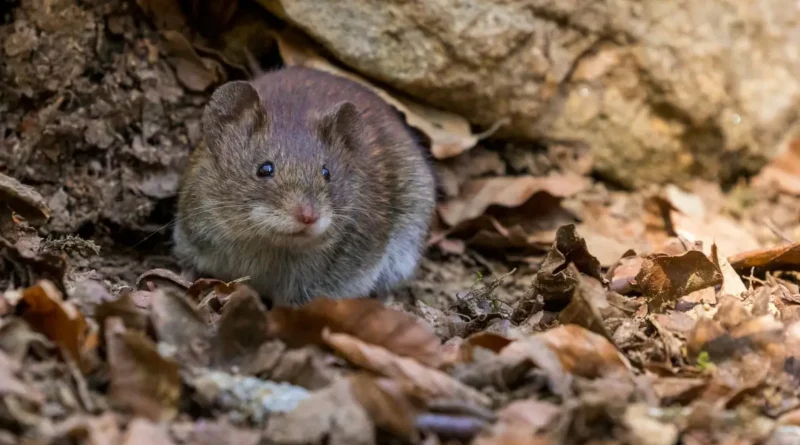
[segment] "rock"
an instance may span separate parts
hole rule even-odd
[[[547,0],[435,0],[424,2],[320,2],[313,0],[258,0],[266,8],[301,28],[341,61],[362,74],[404,92],[421,101],[462,115],[484,129],[506,117],[511,121],[498,135],[513,138],[563,140],[588,143],[597,157],[597,170],[609,178],[631,187],[653,182],[681,181],[693,175],[723,179],[740,170],[753,170],[787,138],[796,120],[796,104],[800,98],[800,59],[792,56],[800,45],[799,12],[791,0],[641,3],[630,0],[587,2]]]

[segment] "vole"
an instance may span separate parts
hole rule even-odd
[[[248,284],[274,305],[299,305],[318,297],[353,298],[380,295],[397,288],[413,276],[423,253],[435,204],[434,175],[425,153],[397,112],[368,88],[343,77],[308,68],[290,67],[263,73],[251,81],[231,81],[218,88],[211,96],[202,116],[203,143],[194,150],[180,181],[178,216],[173,235],[175,253],[185,270],[229,281],[249,275]]]

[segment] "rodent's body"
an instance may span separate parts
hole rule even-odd
[[[306,68],[287,68],[264,74],[250,83],[240,82],[216,91],[203,118],[205,144],[194,151],[181,181],[178,220],[174,231],[175,252],[185,268],[228,281],[249,275],[249,285],[277,305],[300,304],[317,297],[354,298],[390,291],[413,275],[423,251],[435,202],[434,179],[424,154],[396,112],[367,88],[343,78]]]

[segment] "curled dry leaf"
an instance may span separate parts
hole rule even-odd
[[[543,193],[556,198],[562,198],[571,196],[585,189],[589,183],[585,177],[572,174],[561,175],[554,174],[546,177],[523,176],[517,177],[499,177],[475,180],[465,183],[460,190],[459,197],[440,204],[438,209],[439,215],[446,224],[452,227],[464,222],[477,218],[482,215],[492,206],[499,206],[509,208],[513,208],[521,206],[539,194]]]
[[[129,424],[124,436],[122,443],[124,445],[174,445],[167,431],[163,426],[155,424],[145,419],[139,418],[135,418]]]
[[[268,332],[269,328],[266,309],[258,296],[250,288],[243,286],[231,295],[223,308],[216,334],[213,338],[211,355],[213,365],[221,367],[238,367],[242,373],[248,374],[264,366],[264,361],[259,359],[260,352],[268,341]]]
[[[181,391],[181,381],[178,364],[172,360],[162,357],[157,350],[155,344],[146,337],[144,333],[133,331],[126,331],[120,318],[107,318],[105,327],[110,375],[110,383],[109,396],[119,404],[128,407],[136,414],[157,421],[171,420],[177,413],[177,407]]]
[[[629,250],[609,269],[605,277],[609,284],[609,289],[623,295],[629,295],[639,290],[636,281],[636,277],[640,271],[643,263],[643,258],[635,253],[633,250]]]
[[[63,300],[61,293],[52,282],[44,280],[22,291],[21,299],[23,303],[21,316],[35,330],[41,333],[68,352],[76,362],[83,366],[83,354],[88,343],[89,335],[88,325],[85,319],[71,303]]]
[[[747,289],[738,273],[737,273],[728,260],[728,259],[719,254],[716,244],[712,244],[711,249],[711,259],[720,270],[723,277],[723,282],[720,290],[720,294],[725,295],[739,296],[745,293]]]
[[[570,303],[559,313],[558,320],[563,325],[573,324],[581,326],[603,336],[608,340],[613,342],[612,336],[604,324],[604,319],[601,312],[601,308],[608,308],[609,304],[606,296],[606,292],[601,283],[593,278],[583,276],[579,274],[574,264],[570,264],[568,268],[573,269],[573,275],[578,277],[578,283],[574,290]]]
[[[569,263],[573,263],[579,272],[602,281],[605,281],[601,273],[601,265],[597,258],[592,255],[589,251],[585,240],[577,234],[575,224],[568,224],[558,228],[553,249],[560,251],[565,259],[564,267]]]
[[[391,379],[376,377],[363,373],[357,373],[349,378],[351,390],[354,397],[362,406],[368,414],[376,426],[412,442],[417,435],[416,426],[416,418],[424,408],[425,402],[411,395],[405,387],[398,382]]]
[[[368,344],[355,337],[345,334],[332,333],[326,330],[323,334],[324,341],[351,362],[361,367],[376,373],[395,380],[412,389],[414,393],[426,398],[446,398],[461,399],[487,407],[490,402],[487,396],[463,384],[444,373],[438,370],[424,366],[415,360],[399,356],[380,346]]]
[[[17,397],[39,407],[43,405],[45,401],[45,396],[35,388],[20,380],[18,376],[22,366],[2,351],[0,351],[0,400],[10,396]]]
[[[158,341],[172,345],[176,348],[175,355],[184,365],[192,365],[203,366],[209,363],[210,338],[211,334],[210,330],[192,304],[181,294],[172,290],[164,290],[158,289],[152,293],[150,312],[150,319]]]
[[[776,187],[780,190],[789,194],[800,195],[800,139],[795,138],[790,140],[786,145],[786,149],[772,159],[769,164],[765,166],[753,180],[752,184],[757,187],[762,188]]]
[[[554,352],[567,372],[586,378],[595,378],[619,373],[628,374],[631,368],[627,360],[609,340],[582,327],[570,324],[551,329],[535,336]]]
[[[572,395],[572,379],[570,374],[566,371],[558,354],[542,341],[539,335],[515,341],[507,346],[501,351],[500,356],[501,360],[511,360],[511,364],[516,360],[522,359],[532,364],[543,371],[547,376],[550,389],[553,393],[566,400]]]
[[[369,415],[353,395],[352,384],[349,379],[342,379],[326,388],[312,393],[310,397],[300,401],[295,409],[287,413],[276,413],[270,416],[262,437],[262,442],[278,444],[300,444],[325,443],[332,445],[371,445],[375,443],[375,429]]]
[[[553,424],[562,411],[559,407],[547,402],[530,399],[525,399],[512,402],[501,409],[497,413],[498,421],[490,428],[472,442],[473,445],[516,444],[524,445],[543,444],[541,445],[554,443],[542,437],[536,436],[549,425]]]
[[[39,224],[47,221],[50,217],[49,210],[42,196],[33,188],[23,184],[11,177],[0,173],[0,202],[6,203],[10,209],[33,224]]]
[[[168,60],[174,68],[177,78],[187,89],[197,92],[203,92],[212,85],[224,82],[227,77],[223,67],[215,60],[198,55],[192,45],[182,33],[170,29],[162,32],[169,56]]]
[[[496,333],[483,331],[470,336],[460,343],[456,361],[463,363],[474,361],[473,352],[476,347],[487,349],[495,353],[500,353],[500,351],[514,341]]]
[[[408,124],[424,133],[431,140],[431,152],[438,160],[455,156],[464,152],[475,146],[482,135],[473,135],[467,120],[455,114],[431,108],[409,100],[395,96],[375,86],[365,79],[353,73],[345,71],[335,66],[319,54],[315,48],[315,44],[295,29],[288,28],[276,36],[281,57],[286,65],[308,67],[338,75],[357,82],[369,88],[389,104],[404,114]]]
[[[783,270],[792,271],[800,270],[800,243],[793,244],[744,252],[728,257],[728,260],[734,269],[741,274],[749,274],[752,268],[760,272],[767,271]]]
[[[333,332],[346,333],[362,340],[385,348],[399,355],[409,357],[429,366],[438,367],[442,359],[440,342],[429,326],[413,315],[386,307],[382,302],[372,299],[351,299],[333,300],[324,298],[315,300],[300,307],[277,307],[268,314],[270,337],[280,339],[293,346],[301,346],[309,344],[323,344],[322,333],[326,328]]]
[[[167,287],[185,290],[191,286],[191,283],[183,277],[173,271],[166,269],[153,269],[143,273],[137,278],[136,285],[138,290],[153,290],[153,288],[162,287]]]
[[[645,255],[641,270],[636,279],[639,284],[644,296],[648,298],[651,307],[657,310],[667,304],[693,292],[709,287],[722,284],[723,278],[722,273],[713,262],[701,252],[692,250],[679,255],[672,256],[661,254]]]

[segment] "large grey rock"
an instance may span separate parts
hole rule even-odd
[[[770,155],[795,123],[800,90],[800,10],[794,0],[635,1],[631,0],[434,0],[421,1],[377,0],[324,1],[312,0],[260,0],[268,9],[298,26],[352,69],[440,108],[458,113],[485,128],[505,117],[511,119],[503,134],[511,137],[584,141],[593,147],[601,171],[624,184],[637,185],[647,182],[679,181],[694,173],[713,178],[742,166],[743,154]]]

